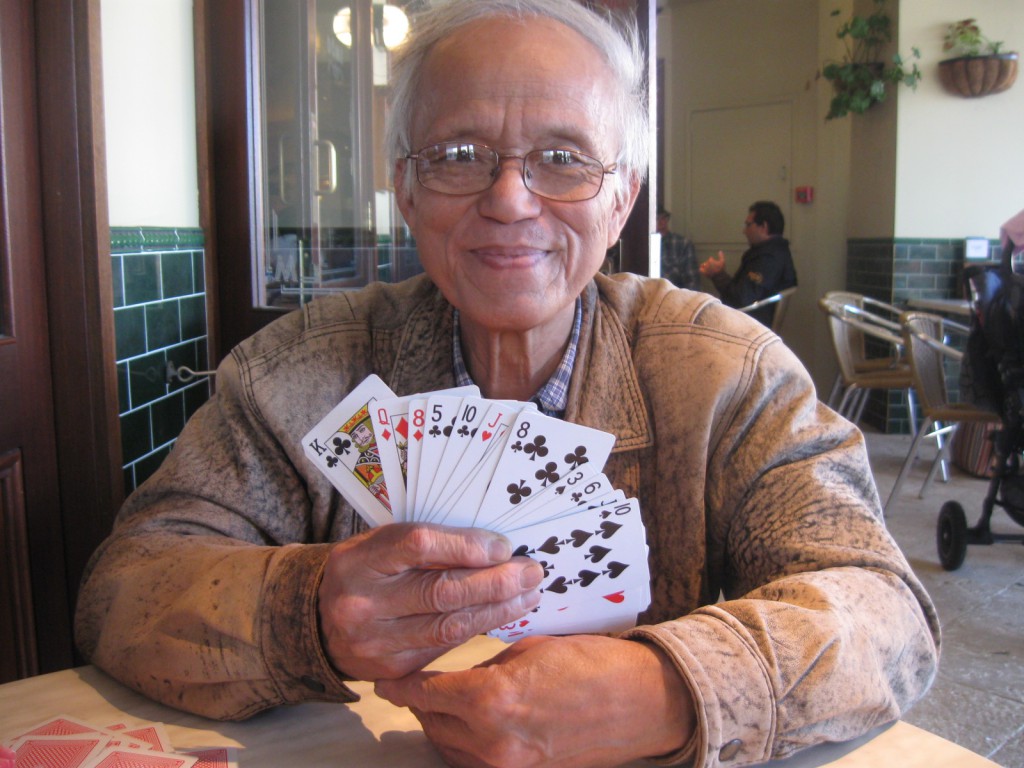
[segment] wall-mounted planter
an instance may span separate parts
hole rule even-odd
[[[1005,53],[980,56],[965,56],[939,62],[939,70],[940,80],[947,91],[953,94],[968,98],[984,96],[1005,91],[1013,85],[1017,76],[1019,55],[1015,53]]]

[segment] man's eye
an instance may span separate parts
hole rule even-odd
[[[458,163],[472,163],[479,160],[475,146],[471,145],[461,145],[453,147],[449,147],[445,152],[443,156],[437,159],[444,161],[450,161]]]
[[[545,150],[540,152],[539,165],[563,170],[581,167],[589,164],[586,158],[578,152],[570,150]]]

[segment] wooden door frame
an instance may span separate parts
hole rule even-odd
[[[51,605],[53,596],[43,591],[43,584],[34,581],[33,592],[38,626],[41,670],[58,669],[74,661],[70,627],[82,572],[93,551],[108,534],[124,493],[117,387],[109,226],[107,200],[100,33],[100,0],[34,0],[41,202],[60,501],[60,527],[30,545],[33,576],[52,567],[53,560],[62,557],[65,565],[66,602]]]
[[[61,541],[60,501],[53,466],[56,454],[52,400],[39,182],[34,29],[32,10],[22,0],[0,0],[0,171],[0,358],[0,400],[5,406],[0,413],[0,580],[3,586],[1,622],[4,647],[0,682],[38,674],[40,657],[70,659],[68,611],[49,613],[32,594],[32,587],[52,605],[68,606],[63,558],[30,558],[30,551],[43,552],[51,540]],[[35,630],[48,620],[55,626],[54,636],[65,636],[64,648],[59,643],[40,652],[38,642],[52,639]]]

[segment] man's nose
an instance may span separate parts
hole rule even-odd
[[[522,158],[502,157],[494,172],[495,177],[491,187],[481,196],[480,209],[483,215],[502,221],[514,221],[535,216],[541,211],[541,197],[530,190],[526,185],[524,177],[524,167]]]

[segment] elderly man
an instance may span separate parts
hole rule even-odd
[[[78,642],[91,660],[129,685],[170,705],[221,718],[243,718],[269,707],[309,700],[351,701],[346,679],[375,680],[378,694],[413,711],[442,755],[453,765],[598,766],[657,756],[667,763],[743,764],[781,757],[809,744],[852,737],[898,716],[927,689],[934,675],[939,629],[928,598],[885,529],[858,430],[819,404],[809,378],[791,353],[761,326],[704,294],[677,290],[665,281],[595,274],[633,204],[644,170],[643,72],[635,36],[570,0],[454,0],[423,16],[396,69],[392,138],[398,200],[419,247],[427,276],[313,302],[246,341],[220,366],[217,396],[194,417],[160,471],[129,499],[86,576],[77,618]],[[652,603],[623,636],[530,637],[478,668],[443,674],[418,671],[444,651],[531,609],[538,602],[539,564],[512,555],[506,538],[484,530],[398,523],[368,530],[302,453],[300,437],[371,371],[401,394],[475,382],[486,397],[534,400],[543,412],[614,433],[619,440],[604,469],[615,485],[639,500],[648,535]]]

